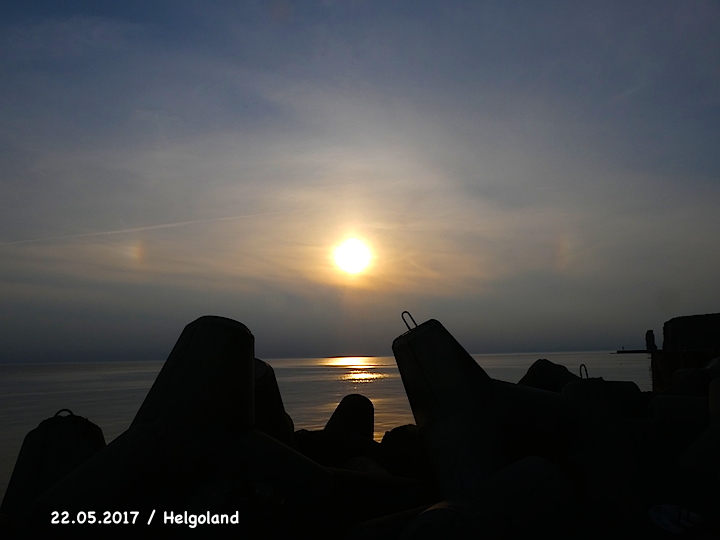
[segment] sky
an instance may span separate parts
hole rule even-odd
[[[392,340],[407,330],[399,315],[407,309],[417,321],[439,319],[470,353],[643,349],[645,330],[653,329],[661,346],[663,322],[675,316],[720,312],[720,5],[713,1],[350,1],[7,1],[0,9],[0,362],[37,362],[165,359],[186,324],[205,314],[242,321],[254,335],[256,356],[266,358],[391,354]],[[333,263],[331,250],[348,237],[363,240],[374,254],[368,270],[351,276]]]

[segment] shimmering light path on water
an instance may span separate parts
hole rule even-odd
[[[285,359],[269,361],[275,370],[286,409],[295,422],[295,428],[321,429],[342,397],[351,393],[360,393],[371,399],[375,407],[375,438],[380,441],[385,431],[402,424],[414,422],[394,357],[342,357],[321,359]],[[567,353],[541,353],[472,355],[492,378],[513,382],[519,381],[533,362],[541,357],[566,366],[572,372],[578,375],[580,364],[586,364],[590,377],[602,377],[608,380],[633,380],[643,391],[652,390],[648,355],[618,355],[607,352],[571,352]]]
[[[102,428],[107,442],[111,441],[129,426],[163,364],[159,361],[71,364],[0,365],[0,495],[4,493],[24,437],[42,421],[64,407],[71,409],[74,413],[88,418]],[[400,376],[393,357],[350,357],[267,360],[274,368],[286,410],[294,420],[296,429],[321,429],[339,401],[347,394],[360,393],[371,399],[375,408],[375,437],[379,441],[386,430],[413,421]],[[617,355],[606,352],[575,352],[571,353],[541,353],[482,355],[473,355],[491,377],[516,383],[536,359],[544,358],[566,366],[572,373],[578,373],[579,364],[586,364],[590,377],[602,377],[608,380],[633,380],[644,390],[650,390],[649,356],[645,355]]]

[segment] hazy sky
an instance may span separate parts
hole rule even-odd
[[[418,321],[438,318],[471,353],[593,349],[642,348],[645,330],[653,328],[661,345],[662,323],[675,316],[720,311],[720,5],[714,1],[515,1],[297,1],[4,1],[0,13],[0,361],[165,359],[185,324],[206,313],[243,321],[255,335],[256,354],[264,358],[353,354],[391,355],[391,341],[405,330],[399,314],[407,308]],[[375,255],[369,271],[353,277],[339,271],[330,258],[333,247],[352,235],[366,241]]]

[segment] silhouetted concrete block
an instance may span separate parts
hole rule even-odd
[[[496,419],[498,435],[505,454],[510,460],[518,460],[531,454],[552,459],[564,459],[572,447],[580,429],[581,416],[575,402],[566,396],[555,392],[497,380],[493,380],[494,390],[494,401],[492,408]]]
[[[573,487],[570,481],[562,471],[547,460],[534,456],[529,456],[512,464],[488,477],[479,487],[473,499],[444,501],[432,506],[411,520],[405,528],[400,538],[404,540],[431,539],[441,538],[460,539],[488,538],[493,539],[516,538],[552,538],[563,537],[574,524],[577,507]]]
[[[472,497],[481,481],[507,463],[502,453],[493,414],[493,381],[445,328],[437,320],[429,320],[395,339],[392,347],[408,398],[430,463],[444,499],[467,499]]]
[[[342,467],[350,460],[359,456],[365,456],[375,459],[378,454],[380,444],[371,439],[363,438],[346,434],[339,434],[322,430],[303,430],[295,431],[294,436],[298,451],[309,458],[326,467]]]
[[[638,462],[641,458],[635,445],[635,439],[623,415],[616,393],[626,391],[626,386],[612,385],[601,379],[586,379],[568,384],[563,389],[563,394],[575,401],[581,414],[582,431],[578,439],[577,464],[581,471],[583,480],[582,493],[590,510],[598,521],[608,526],[634,519],[644,510],[638,472]]]
[[[475,499],[488,509],[498,523],[498,529],[503,538],[526,538],[537,535],[537,537],[556,537],[566,532],[575,520],[573,516],[577,514],[577,498],[575,490],[570,480],[562,470],[546,459],[536,456],[527,456],[492,475],[482,484],[482,493]]]
[[[556,392],[561,392],[563,386],[568,383],[580,380],[578,376],[573,374],[564,366],[556,364],[545,359],[538,359],[529,367],[527,372],[518,383],[518,384],[549,391]]]
[[[323,465],[333,467],[344,467],[349,460],[362,456],[376,460],[380,445],[373,440],[374,430],[374,408],[372,403],[367,397],[357,394],[351,394],[343,398],[334,411],[323,430],[298,430],[295,434],[295,440],[298,450],[305,455]]]
[[[649,407],[653,419],[657,421],[655,432],[655,447],[670,460],[677,460],[678,456],[708,427],[708,398],[704,397],[664,395],[657,395],[651,401]]]
[[[696,475],[701,475],[713,481],[716,489],[720,487],[720,423],[714,422],[684,451],[680,458],[681,468],[685,471],[690,472]]]
[[[293,448],[295,447],[293,422],[285,410],[273,367],[260,359],[254,358],[254,397],[255,427],[273,437],[279,441]]]
[[[336,468],[330,468],[334,475],[335,484],[333,492],[333,512],[338,518],[340,523],[352,524],[412,509],[424,505],[429,505],[437,500],[438,494],[424,483],[417,480]]]
[[[607,397],[615,403],[619,408],[624,418],[636,418],[645,416],[648,402],[654,397],[648,393],[641,392],[637,384],[632,381],[604,381],[605,391]]]
[[[710,359],[704,367],[707,369],[715,370],[716,371],[720,371],[720,357],[717,357]]]
[[[202,428],[218,425],[235,430],[252,429],[254,422],[254,337],[244,324],[227,318],[215,316],[203,316],[186,326],[135,417],[132,426],[154,424],[160,422],[166,425],[172,424],[193,425]]]
[[[207,316],[200,318],[186,326],[136,416],[129,429],[62,480],[32,504],[25,518],[26,523],[46,523],[51,511],[61,508],[70,511],[94,509],[147,510],[164,506],[170,508],[185,484],[199,475],[208,459],[237,434],[251,430],[253,421],[253,387],[254,339],[249,330],[239,322],[224,318]]]
[[[408,523],[418,515],[431,506],[429,505],[425,505],[415,508],[365,521],[355,524],[344,538],[347,540],[398,540]]]
[[[426,479],[432,474],[420,440],[417,425],[409,424],[394,428],[384,434],[380,447],[378,458],[381,464],[395,476]]]
[[[385,476],[393,476],[379,462],[372,458],[365,456],[356,456],[347,461],[342,468],[345,469],[364,473]]]
[[[709,388],[708,411],[709,424],[705,430],[693,441],[683,453],[680,459],[681,468],[685,471],[694,475],[708,480],[716,493],[720,485],[720,378],[716,378],[710,384]]]
[[[403,530],[400,540],[435,540],[440,538],[450,540],[465,540],[476,539],[500,540],[499,524],[495,518],[484,505],[472,500],[451,500],[438,503],[425,510],[410,521]]]
[[[709,404],[709,410],[710,420],[714,422],[716,421],[720,421],[720,379],[714,379],[709,386],[708,398]]]
[[[676,317],[665,322],[663,326],[663,351],[711,350],[720,350],[720,313],[706,314]]]
[[[262,432],[254,430],[238,434],[225,444],[191,478],[193,483],[183,486],[183,492],[176,496],[176,508],[188,509],[193,512],[220,511],[242,509],[245,516],[242,528],[233,531],[234,537],[265,538],[291,538],[300,530],[308,537],[326,537],[337,525],[338,520],[333,511],[336,487],[335,475],[329,470]],[[214,529],[207,535],[213,538]]]
[[[101,428],[85,418],[74,415],[69,409],[63,409],[50,418],[42,421],[39,426],[26,435],[5,494],[0,511],[7,516],[23,510],[35,499],[105,446],[105,441]],[[67,415],[60,414],[67,411]]]
[[[324,430],[329,433],[344,436],[349,436],[356,437],[360,439],[373,440],[374,432],[374,408],[372,402],[367,397],[357,394],[351,394],[344,397],[338,405],[325,426]]]
[[[653,390],[657,392],[664,392],[670,387],[672,374],[681,369],[703,368],[710,361],[720,355],[720,314],[706,314],[677,317],[665,322],[663,328],[663,349],[658,351],[651,351],[652,355],[651,365],[652,369]]]
[[[677,370],[672,376],[669,387],[662,393],[666,395],[687,396],[707,397],[710,384],[714,379],[720,377],[720,371],[712,369],[697,368],[685,369]]]
[[[708,421],[709,401],[708,397],[685,396],[667,395],[661,394],[654,397],[649,403],[649,407],[653,418],[665,423],[682,424],[695,424],[706,425]]]

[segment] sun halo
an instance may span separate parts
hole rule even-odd
[[[355,238],[351,238],[346,240],[334,249],[333,258],[336,265],[345,272],[352,274],[357,274],[363,271],[369,266],[372,256],[370,249],[361,241]]]

